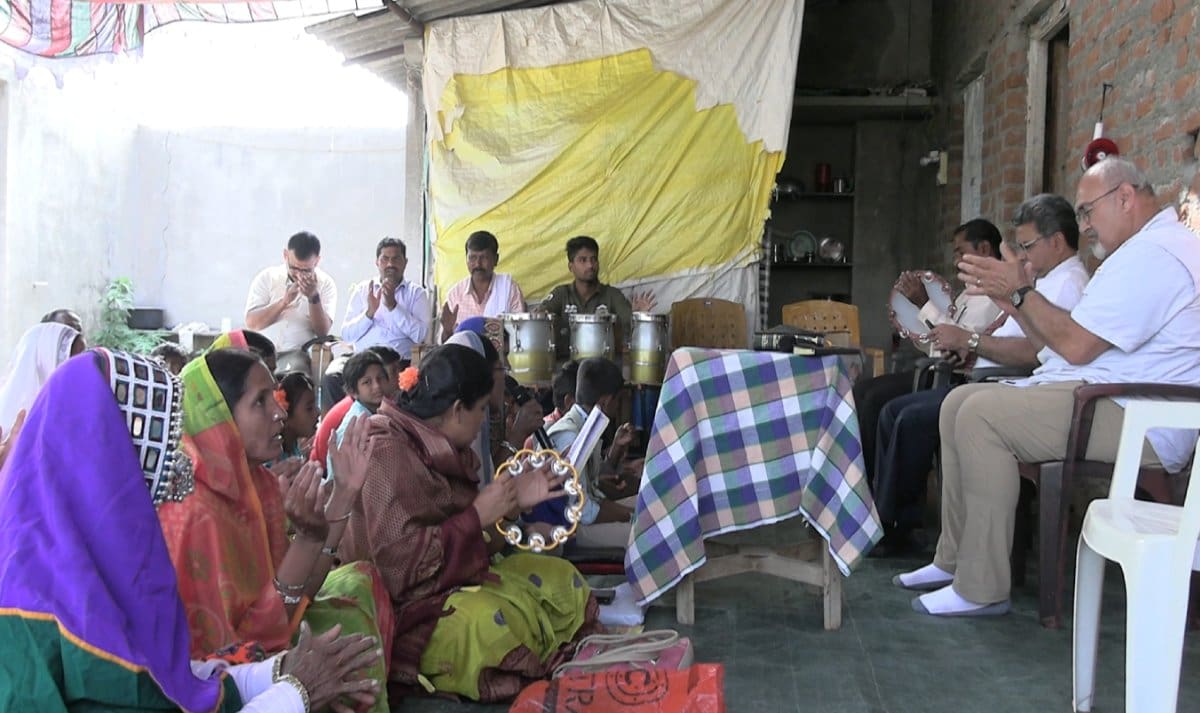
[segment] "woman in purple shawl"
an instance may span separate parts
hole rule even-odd
[[[181,382],[157,363],[126,354],[95,349],[67,362],[44,384],[0,473],[0,711],[149,711],[153,710],[290,712],[321,708],[350,709],[334,701],[344,694],[366,703],[378,684],[356,678],[359,671],[379,658],[378,643],[365,636],[339,636],[336,628],[316,638],[303,629],[297,646],[263,663],[230,666],[220,661],[189,661],[190,631],[154,506],[186,497],[194,486],[185,459],[174,459],[181,432]]]

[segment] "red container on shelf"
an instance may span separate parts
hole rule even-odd
[[[818,192],[832,192],[832,168],[830,163],[816,163],[815,174],[814,189]]]

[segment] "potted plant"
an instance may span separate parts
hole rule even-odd
[[[132,282],[127,276],[113,279],[108,285],[101,300],[101,308],[98,328],[92,338],[96,345],[112,349],[136,353],[147,353],[164,340],[166,332],[159,330],[135,330],[129,326],[129,317],[134,305],[134,292]]]

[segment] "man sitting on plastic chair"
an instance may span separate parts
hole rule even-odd
[[[913,600],[914,610],[940,616],[975,616],[1008,612],[1011,581],[1010,558],[1019,488],[1018,465],[1064,459],[1076,386],[1086,382],[1131,383],[1150,381],[1167,384],[1197,385],[1200,380],[1200,241],[1178,221],[1174,208],[1160,210],[1160,201],[1145,174],[1126,159],[1109,158],[1091,167],[1078,182],[1076,212],[1082,230],[1098,255],[1108,255],[1075,308],[1068,312],[1034,291],[1028,267],[1006,246],[1004,261],[967,256],[959,264],[960,274],[970,289],[1000,302],[1030,338],[1054,350],[1051,356],[1030,378],[1009,384],[971,384],[952,391],[944,403],[939,418],[942,460],[942,531],[933,563],[895,578],[898,585],[912,589],[936,589]],[[1169,472],[1177,472],[1187,463],[1196,441],[1195,431],[1159,430],[1149,433],[1143,464],[1161,463]],[[1112,463],[1123,416],[1120,402],[1104,399],[1096,407],[1086,459]]]
[[[923,526],[926,477],[939,442],[938,416],[942,403],[954,385],[948,384],[906,395],[887,402],[879,416],[872,484],[873,497],[885,530],[885,538],[871,553],[877,556],[909,555],[921,549],[911,532]],[[1054,305],[1070,311],[1079,301],[1089,276],[1077,253],[1079,232],[1072,205],[1059,195],[1042,194],[1026,200],[1018,209],[1014,219],[1017,254],[1034,269],[1037,291]],[[975,364],[967,379],[976,382],[1002,371],[1010,376],[1025,375],[1051,355],[1048,349],[1039,350],[1025,335],[1016,319],[1007,319],[988,336],[951,324],[938,324],[932,331],[932,345],[950,355],[948,362],[962,364],[974,355]]]

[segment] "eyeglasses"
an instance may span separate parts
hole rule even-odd
[[[1037,242],[1046,238],[1048,236],[1043,236],[1039,235],[1039,236],[1033,239],[1023,243],[1021,242],[1015,242],[1016,246],[1024,252],[1028,252],[1029,249],[1034,246]]]
[[[1112,194],[1122,187],[1123,184],[1119,184],[1091,201],[1080,204],[1076,211],[1077,222],[1082,223],[1086,221],[1090,223],[1090,216],[1096,205],[1104,198]]]

